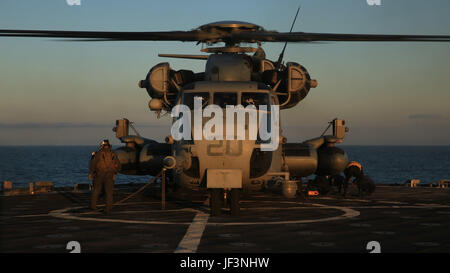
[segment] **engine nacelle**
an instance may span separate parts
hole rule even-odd
[[[268,70],[264,70],[262,76],[264,83],[276,89],[277,92],[282,93],[278,97],[280,104],[280,109],[287,109],[293,107],[306,97],[310,89],[317,87],[317,81],[311,79],[309,74],[305,67],[295,62],[288,62],[285,69],[281,71],[277,71],[276,69]]]
[[[183,70],[175,71],[171,69],[168,62],[163,62],[165,63],[160,63],[152,67],[144,80],[139,81],[139,87],[146,88],[147,92],[149,96],[155,99],[161,99],[164,104],[163,107],[165,110],[169,110],[171,105],[174,105],[180,87],[195,81],[195,75],[193,71],[187,70]]]

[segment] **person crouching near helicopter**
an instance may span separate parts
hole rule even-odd
[[[375,184],[373,180],[369,177],[363,173],[363,169],[361,164],[355,161],[348,162],[349,163],[344,171],[345,176],[344,187],[344,197],[346,195],[348,184],[354,176],[355,178],[353,182],[357,185],[359,194],[360,196],[369,195],[374,192],[375,188]]]
[[[337,174],[336,174],[329,177],[329,181],[331,186],[333,186],[337,187],[339,195],[340,194],[341,194],[343,188],[345,183],[345,179],[344,176],[341,175],[341,173]]]
[[[92,210],[96,210],[97,201],[99,196],[103,188],[106,195],[106,206],[105,213],[107,214],[111,212],[113,201],[113,196],[114,182],[116,175],[121,169],[121,165],[117,155],[112,151],[111,146],[107,139],[101,143],[99,151],[92,155],[90,166],[89,178],[93,180],[93,190],[91,196],[91,202],[90,206]]]

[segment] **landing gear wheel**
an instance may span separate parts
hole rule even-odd
[[[230,205],[231,215],[234,216],[238,216],[240,213],[240,202],[239,204],[240,198],[240,189],[234,188],[236,189],[231,189],[230,194]]]
[[[222,189],[211,189],[211,196],[210,200],[211,208],[211,216],[218,216],[222,213],[221,212],[223,201],[223,193]]]

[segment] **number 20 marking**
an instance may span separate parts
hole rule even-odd
[[[220,140],[219,143],[215,144],[209,144],[207,147],[207,154],[210,156],[220,156],[224,155],[223,149],[219,148],[223,147],[223,140]],[[243,146],[242,141],[238,141],[238,149],[237,151],[233,151],[231,147],[231,141],[226,141],[226,145],[225,154],[231,156],[238,156],[242,155],[243,150]],[[219,149],[221,150],[219,150],[215,152],[211,151],[214,149]]]

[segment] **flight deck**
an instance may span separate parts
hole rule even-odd
[[[142,194],[114,207],[110,214],[104,215],[101,204],[97,213],[88,210],[89,192],[78,193],[62,189],[47,193],[31,195],[1,196],[0,217],[2,223],[0,233],[0,252],[51,252],[66,253],[68,241],[77,241],[81,247],[81,252],[180,253],[239,253],[370,252],[366,245],[372,241],[379,242],[382,252],[450,252],[450,190],[424,187],[384,186],[379,184],[373,196],[359,198],[354,190],[345,198],[335,193],[326,196],[288,199],[270,192],[257,193],[250,196],[242,196],[240,217],[232,217],[228,209],[224,208],[221,216],[211,217],[206,193],[180,191],[173,193],[168,192],[165,209],[161,210],[161,203],[157,185]],[[116,187],[114,199],[119,200],[136,190],[137,185]]]

